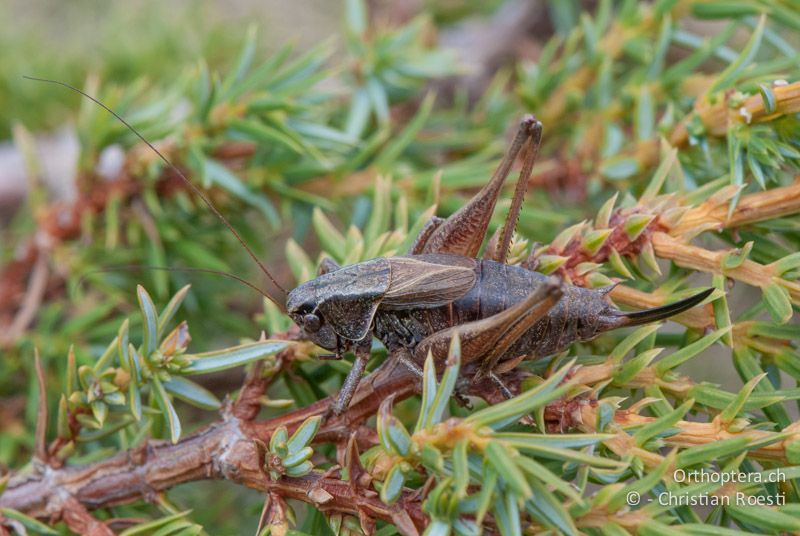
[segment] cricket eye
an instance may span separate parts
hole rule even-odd
[[[305,329],[309,332],[314,333],[320,329],[321,325],[321,320],[317,315],[313,314],[306,314],[303,318],[303,325]]]

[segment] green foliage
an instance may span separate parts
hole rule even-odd
[[[111,63],[82,85],[141,131],[207,194],[287,288],[313,278],[324,256],[344,265],[372,258],[404,254],[431,216],[452,214],[490,176],[509,125],[531,110],[545,123],[544,143],[509,259],[590,288],[622,282],[611,294],[620,306],[651,307],[684,298],[710,283],[716,290],[704,306],[678,318],[680,331],[649,325],[574,344],[561,356],[520,364],[521,394],[510,400],[461,408],[463,369],[460,341],[454,337],[446,363],[425,360],[420,397],[408,402],[386,395],[375,412],[373,447],[360,453],[352,444],[323,445],[320,415],[275,427],[268,440],[254,442],[270,498],[261,516],[266,534],[363,534],[372,528],[350,510],[329,509],[314,495],[298,516],[280,497],[280,486],[327,478],[393,511],[415,503],[429,519],[426,535],[485,533],[670,534],[788,533],[797,530],[800,451],[796,422],[800,375],[796,312],[800,304],[800,226],[796,174],[800,161],[795,30],[800,27],[796,11],[784,2],[603,1],[589,14],[576,1],[548,3],[554,32],[535,61],[519,60],[497,74],[474,102],[459,88],[444,99],[434,89],[442,77],[464,74],[451,53],[434,44],[447,23],[492,9],[472,2],[434,3],[418,18],[396,27],[374,23],[361,0],[344,1],[343,49],[332,53],[330,43],[302,52],[286,46],[266,54],[254,26],[239,32],[238,51],[186,65],[185,55],[161,51],[180,72],[135,80]],[[237,241],[132,133],[91,102],[71,110],[46,106],[44,116],[74,116],[81,145],[76,216],[67,224],[44,186],[33,181],[34,192],[4,237],[0,257],[7,266],[29,245],[47,239],[46,257],[53,281],[31,327],[4,344],[0,368],[0,395],[25,407],[3,414],[0,463],[24,469],[36,445],[35,347],[43,357],[53,427],[46,429],[52,460],[71,465],[97,461],[153,438],[179,442],[219,411],[229,420],[232,400],[244,398],[218,373],[243,366],[270,388],[253,403],[269,417],[281,418],[337,392],[351,365],[345,361],[317,361],[322,350],[298,338],[276,306],[219,279],[178,271],[102,270],[128,264],[227,271],[256,282],[258,276]],[[98,518],[134,518],[123,534],[224,533],[225,512],[192,504],[192,514],[175,505],[172,490],[151,504],[124,505],[97,512]],[[52,535],[53,529],[15,510],[1,509],[0,527]],[[729,497],[733,501],[704,511],[659,501],[664,497]],[[675,476],[698,471],[747,475],[745,482],[686,481]],[[238,514],[256,523],[263,496],[243,494]],[[124,162],[108,176],[97,170],[115,148],[123,150]],[[723,23],[701,35],[690,15]],[[13,118],[33,129],[50,122],[26,113]],[[43,102],[51,90],[29,83],[30,98]],[[394,525],[378,523],[377,535],[403,529],[400,517]],[[385,348],[374,346],[370,370],[386,358]],[[500,223],[509,201],[501,198],[492,228]],[[70,60],[66,80],[85,80]],[[751,505],[780,496],[786,504]],[[26,145],[25,129],[17,129],[16,142]],[[75,104],[53,90],[56,102]],[[139,61],[152,65],[148,48]]]
[[[144,522],[123,531],[120,536],[136,536],[148,534],[179,534],[186,535],[203,534],[203,527],[185,519],[191,511],[186,511],[162,517],[153,521]]]
[[[265,454],[265,469],[270,475],[273,480],[278,480],[283,474],[292,477],[299,477],[308,474],[314,467],[310,459],[314,452],[310,444],[319,428],[322,417],[316,416],[308,419],[299,427],[290,438],[286,427],[280,427],[272,434],[268,449]]]
[[[117,335],[93,366],[77,366],[74,352],[70,352],[67,362],[66,389],[59,407],[58,435],[69,447],[72,441],[94,441],[125,428],[136,435],[165,427],[172,441],[176,442],[181,437],[181,424],[173,403],[176,398],[196,407],[207,410],[219,409],[222,403],[207,388],[185,377],[229,369],[273,356],[290,345],[288,341],[266,340],[250,342],[223,350],[196,354],[186,353],[190,338],[186,322],[182,322],[167,334],[166,329],[188,292],[188,287],[182,288],[159,314],[149,294],[141,285],[137,290],[143,326],[142,343],[138,348],[130,341],[129,320],[123,322]],[[72,417],[81,425],[77,428],[69,424]],[[79,433],[81,428],[95,430],[87,433]]]
[[[0,40],[3,69],[0,78],[0,136],[8,138],[15,124],[21,123],[36,131],[58,127],[72,116],[79,102],[72,94],[54,94],[45,86],[31,86],[22,76],[44,75],[78,85],[90,74],[125,84],[147,79],[167,82],[174,79],[175,73],[201,55],[214,66],[227,65],[239,45],[239,34],[227,26],[214,23],[221,15],[221,10],[208,2],[197,2],[169,8],[154,0],[143,0],[133,9],[128,6],[97,2],[52,4],[19,2],[13,0],[0,6],[0,17],[4,22]],[[244,22],[231,18],[230,25],[235,26]]]

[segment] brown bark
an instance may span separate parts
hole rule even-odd
[[[140,446],[88,465],[53,468],[37,468],[32,474],[13,476],[0,499],[0,507],[11,508],[41,519],[65,519],[79,505],[89,510],[154,499],[158,493],[184,483],[200,480],[223,479],[255,489],[310,503],[323,512],[337,512],[379,519],[395,524],[406,534],[417,534],[427,523],[418,498],[406,493],[392,506],[384,505],[373,491],[361,490],[346,481],[316,471],[299,478],[284,477],[273,482],[264,471],[255,440],[267,442],[275,429],[283,425],[291,431],[311,416],[324,414],[333,400],[329,397],[312,405],[269,420],[247,422],[238,418],[227,408],[221,420],[174,444],[151,439]],[[390,362],[363,380],[348,411],[340,416],[328,419],[315,438],[316,442],[346,442],[353,430],[365,444],[373,441],[360,425],[376,411],[382,400],[392,393],[400,400],[414,394],[416,381],[407,369]],[[78,516],[73,522],[88,522],[85,517]],[[93,527],[101,534],[102,527]]]

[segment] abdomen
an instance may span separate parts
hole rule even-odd
[[[521,301],[546,281],[546,276],[517,266],[512,266],[486,260],[475,260],[476,284],[462,297],[448,305],[431,308],[416,308],[412,306],[404,310],[379,311],[376,317],[374,333],[390,351],[400,346],[412,349],[427,336],[447,328],[490,317]],[[583,301],[596,301],[592,291],[568,285],[564,296],[548,315],[534,324],[509,350],[503,358],[525,355],[535,358],[554,353],[578,338],[582,329],[573,319],[577,311],[570,310]]]

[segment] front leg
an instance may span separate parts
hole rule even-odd
[[[367,363],[371,354],[371,346],[371,341],[357,345],[355,351],[355,360],[343,384],[337,399],[330,408],[329,412],[336,416],[341,415],[348,407],[365,371]]]

